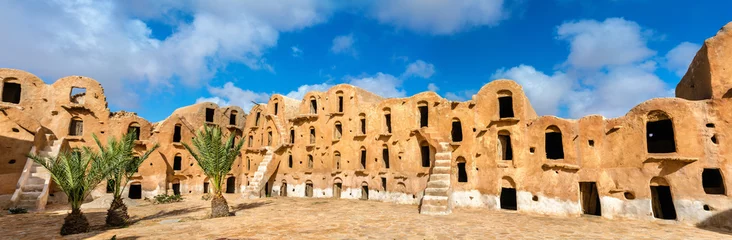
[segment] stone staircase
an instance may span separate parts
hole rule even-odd
[[[436,149],[435,161],[430,170],[430,174],[422,201],[420,207],[420,213],[428,215],[445,215],[450,214],[452,209],[451,194],[451,173],[452,151],[450,143],[440,136],[437,132],[427,128],[422,128],[414,131],[427,140],[430,145]]]
[[[15,207],[21,207],[30,210],[35,210],[40,211],[44,210],[47,202],[49,192],[49,188],[51,181],[51,177],[49,171],[39,164],[35,163],[32,159],[28,158],[22,174],[17,183],[15,192],[11,198],[11,201]],[[46,139],[47,146],[41,150],[37,152],[38,155],[44,157],[53,157],[57,156],[60,150],[62,141],[56,140],[54,134],[46,134]],[[35,146],[31,148],[31,153],[36,153],[36,147]]]
[[[245,189],[244,197],[249,199],[253,199],[260,198],[267,195],[262,191],[264,186],[264,185],[269,178],[269,175],[273,173],[279,162],[280,161],[273,161],[273,155],[274,151],[272,147],[263,147],[265,152],[264,157],[262,161],[259,165],[251,180],[250,178],[249,185]]]

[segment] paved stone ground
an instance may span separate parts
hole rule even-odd
[[[497,238],[506,239],[732,239],[732,233],[701,229],[673,222],[655,221],[609,220],[597,217],[562,218],[521,214],[505,211],[459,208],[448,216],[428,216],[417,214],[417,206],[367,201],[289,198],[274,198],[254,200],[243,200],[232,194],[227,198],[237,216],[215,219],[205,219],[210,206],[208,202],[200,200],[200,196],[188,196],[184,202],[154,206],[141,200],[138,207],[130,207],[130,213],[136,221],[132,226],[120,229],[103,229],[106,209],[89,209],[84,211],[95,230],[90,233],[68,236],[64,239],[109,239],[115,235],[120,239],[323,239],[493,239]],[[47,212],[15,215],[0,214],[0,239],[61,239],[58,233],[66,212],[63,206],[54,206]]]

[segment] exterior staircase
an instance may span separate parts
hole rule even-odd
[[[452,210],[451,193],[451,173],[452,151],[450,143],[440,136],[437,132],[427,128],[422,128],[414,131],[423,137],[436,150],[435,161],[430,171],[430,175],[427,184],[420,206],[420,213],[428,215],[446,215],[450,214]]]
[[[273,154],[274,152],[272,147],[264,147],[265,151],[264,157],[262,161],[259,165],[251,180],[250,179],[249,184],[245,189],[244,197],[246,198],[253,199],[260,198],[267,195],[263,190],[263,188],[269,178],[276,168],[280,161],[273,161]]]
[[[16,186],[16,189],[11,199],[13,206],[33,210],[40,211],[44,210],[48,199],[49,191],[51,180],[50,172],[41,165],[34,162],[31,158],[27,158],[26,164]],[[36,151],[36,146],[32,147],[31,152],[43,157],[56,157],[60,150],[62,141],[57,140],[53,134],[45,134],[46,140],[46,145],[41,151]]]

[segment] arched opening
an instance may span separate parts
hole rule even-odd
[[[514,116],[512,94],[509,90],[503,90],[498,92],[499,114],[499,118],[513,118]]]
[[[69,127],[69,135],[72,136],[82,136],[83,134],[83,121],[81,118],[77,117],[73,117],[71,120]]]
[[[653,111],[648,114],[648,121],[646,124],[646,133],[647,153],[669,153],[676,152],[675,138],[674,135],[673,123],[666,113],[659,111]]]
[[[341,139],[342,135],[342,124],[340,122],[336,122],[335,124],[334,135],[334,139],[337,140]]]
[[[337,150],[334,154],[334,163],[336,170],[340,170],[341,168],[341,156],[340,152],[337,152]]]
[[[280,187],[279,195],[283,197],[286,197],[287,195],[287,182],[284,180],[282,180],[282,183]]]
[[[338,103],[338,112],[344,112],[344,101],[343,92],[341,91],[339,91],[335,94],[337,94]]]
[[[310,127],[310,144],[315,144],[316,142],[316,132],[314,127]]]
[[[180,155],[179,153],[175,155],[174,158],[173,170],[176,171],[180,171],[182,168],[182,160],[181,153]]]
[[[676,213],[669,184],[664,178],[660,177],[655,177],[651,179],[650,185],[652,204],[652,208],[653,214],[655,218],[666,219],[676,219]]]
[[[84,104],[85,100],[86,92],[86,88],[72,87],[70,93],[70,102],[76,104]]]
[[[360,200],[368,200],[369,198],[369,188],[368,183],[364,182],[362,184],[361,191],[361,195]]]
[[[458,182],[468,182],[468,175],[466,169],[466,159],[461,156],[462,157],[458,157],[456,161],[457,165],[458,173],[457,179],[458,177]]]
[[[307,167],[310,169],[312,169],[314,166],[313,167],[314,163],[313,157],[312,155],[308,155],[308,161],[307,165],[308,163]]]
[[[384,166],[387,170],[389,167],[389,150],[387,145],[383,145],[382,153],[382,157],[384,164]]]
[[[421,163],[422,167],[430,167],[431,159],[431,153],[429,145],[425,142],[424,141],[420,143]]]
[[[498,132],[498,144],[499,159],[506,160],[512,160],[513,155],[511,139],[510,134],[508,131],[504,130]]]
[[[317,101],[315,97],[310,97],[310,113],[313,114],[317,114]]]
[[[173,195],[181,195],[181,191],[180,186],[181,188],[180,180],[178,179],[174,179],[171,184],[172,192],[173,190]]]
[[[248,147],[249,147],[251,148],[253,144],[253,135],[249,135],[248,140],[248,144],[247,142]]]
[[[313,197],[313,182],[309,180],[306,182],[305,191],[305,197]]]
[[[206,108],[205,111],[205,121],[209,123],[213,123],[214,119],[214,116],[215,110],[211,108]]]
[[[336,178],[334,181],[333,190],[333,197],[337,199],[341,198],[342,186],[342,182],[340,178]]]
[[[601,206],[598,189],[597,190],[596,182],[579,182],[580,194],[581,198],[580,198],[582,209],[584,214],[592,215],[601,216]]]
[[[461,121],[457,118],[454,118],[452,121],[451,137],[453,142],[461,142],[463,139],[463,134]]]
[[[128,127],[128,134],[134,134],[135,141],[136,140],[140,140],[140,136],[141,132],[140,126],[141,125],[136,122],[132,122]]]
[[[360,133],[362,134],[366,134],[366,119],[365,114],[361,113],[359,116],[360,120]]]
[[[362,146],[360,150],[360,165],[361,169],[366,169],[367,156],[367,152],[365,148],[365,147]]]
[[[293,156],[290,154],[288,157],[288,166],[289,168],[293,168]]]
[[[236,178],[232,176],[230,177],[228,177],[226,183],[226,193],[235,193],[236,187]]]
[[[706,194],[713,194],[726,195],[726,189],[724,183],[722,174],[719,168],[705,168],[702,173],[702,182],[703,188]]]
[[[20,103],[22,87],[21,86],[18,82],[14,82],[18,80],[13,78],[12,79],[8,78],[3,84],[2,99],[2,101],[8,103],[18,104]]]
[[[385,177],[381,177],[381,184],[384,192],[385,192],[389,191],[387,189],[387,178]]]
[[[259,110],[256,114],[255,119],[255,126],[260,126],[261,111],[260,113]]]
[[[429,117],[428,109],[428,105],[427,102],[421,101],[423,102],[418,103],[418,108],[420,116],[420,127],[428,127]]]
[[[230,113],[229,122],[230,125],[236,125],[238,112],[236,110],[232,110]]]
[[[274,111],[273,111],[275,116],[278,115],[279,104],[276,100],[273,105]]]
[[[267,146],[272,146],[272,141],[273,135],[272,130],[273,129],[269,128],[267,130]]]
[[[385,126],[387,131],[387,133],[392,133],[392,126],[391,117],[391,113],[389,108],[386,108],[384,111]]]
[[[132,183],[130,186],[128,194],[128,198],[133,199],[141,199],[142,197],[142,187],[140,183]]]
[[[294,128],[291,128],[290,131],[290,143],[293,144],[295,143],[295,132]]]
[[[181,124],[177,124],[174,126],[173,141],[174,143],[178,143],[180,142],[182,137],[181,134]]]
[[[205,194],[209,193],[209,183],[207,179],[203,184],[203,193]]]
[[[247,166],[246,164],[247,170],[251,170],[251,159],[250,161],[249,157],[247,157]]]
[[[517,198],[516,193],[515,182],[510,177],[506,176],[502,178],[500,198],[500,205],[501,209],[510,210],[517,210]]]
[[[552,125],[547,128],[545,134],[545,150],[547,159],[564,159],[563,143],[562,134],[560,130],[557,126]]]

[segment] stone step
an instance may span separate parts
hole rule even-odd
[[[40,197],[41,192],[21,192],[20,197],[21,200],[31,200],[35,201],[38,197],[39,195]]]
[[[45,172],[47,173],[39,172],[33,172],[35,173],[31,173],[30,177],[34,177],[44,179],[48,178],[49,174],[49,173]]]
[[[449,188],[450,186],[450,182],[445,180],[436,180],[434,181],[430,180],[427,184],[427,188]]]
[[[434,169],[433,170],[432,175],[443,174],[448,174],[448,176],[451,172],[451,167],[441,166],[436,166],[432,168]]]
[[[448,174],[432,174],[429,179],[429,181],[447,181],[451,180],[451,176]]]
[[[429,188],[425,189],[425,195],[428,196],[435,196],[448,197],[449,195],[449,188]]]
[[[26,180],[26,184],[36,185],[37,184],[45,184],[45,179],[37,177],[31,177],[33,176],[29,177],[27,181]]]
[[[423,202],[420,213],[422,214],[433,215],[445,215],[450,213],[450,212],[447,206],[437,206],[425,204]]]
[[[43,189],[44,188],[44,184],[25,184],[22,188],[21,190],[24,192],[41,192]]]
[[[435,154],[435,159],[438,160],[451,160],[451,155],[453,155],[449,152],[439,152]]]
[[[447,207],[449,202],[449,198],[445,196],[424,196],[422,202],[423,206],[425,204],[429,205],[438,206],[445,206]]]
[[[36,201],[34,200],[19,200],[16,206],[19,207],[24,208],[30,210],[35,209],[36,207]]]

